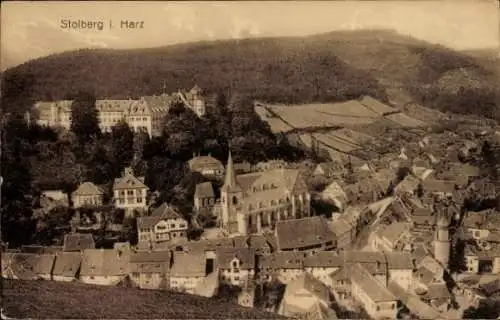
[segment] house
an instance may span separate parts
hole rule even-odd
[[[438,283],[436,284],[432,284],[428,286],[426,290],[422,290],[418,292],[419,296],[420,296],[421,300],[425,302],[439,311],[442,312],[448,311],[451,305],[452,295],[449,291],[445,283]]]
[[[103,194],[104,194],[103,190],[91,182],[85,182],[80,184],[76,191],[72,195],[73,207],[77,208],[88,205],[95,206],[101,206],[103,203]]]
[[[299,170],[291,169],[276,169],[268,171],[239,175],[235,174],[232,158],[229,154],[225,180],[221,193],[221,204],[222,210],[221,227],[226,229],[231,234],[243,234],[262,233],[265,229],[274,230],[278,221],[306,217],[310,215],[310,196],[307,185]]]
[[[377,319],[386,318],[395,319],[398,311],[397,304],[397,298],[384,286],[378,281],[364,268],[358,262],[348,269],[352,288],[352,296],[360,302],[366,311],[372,318]]]
[[[103,249],[88,249],[83,251],[82,264],[80,274],[80,279],[83,283],[101,285],[106,285],[113,286],[122,283],[127,277],[129,273],[129,264],[130,254],[127,250]]]
[[[139,131],[147,132],[150,137],[159,136],[161,135],[164,123],[164,119],[173,103],[174,103],[180,100],[176,94],[169,95],[164,92],[160,95],[143,96],[136,100],[131,104],[124,120],[128,123],[131,129],[135,132],[141,132]],[[115,118],[112,122],[117,121]]]
[[[199,86],[195,84],[189,91],[185,92],[178,90],[177,94],[186,107],[190,109],[199,117],[204,116],[207,112],[207,108],[205,104],[205,100],[202,95],[203,91]]]
[[[218,272],[214,270],[209,270],[207,261],[203,252],[192,252],[188,253],[180,252],[174,252],[173,264],[170,273],[170,289],[176,291],[185,292],[191,294],[195,294],[196,288],[203,284],[204,279],[211,273]]]
[[[330,274],[329,277],[330,286],[329,287],[332,294],[336,301],[342,306],[348,309],[352,309],[352,297],[350,277],[346,268],[343,267]]]
[[[467,212],[467,213],[463,220],[463,225],[465,229],[469,232],[474,240],[485,241],[492,240],[490,241],[495,242],[493,238],[497,238],[500,231],[500,216],[496,210],[485,210],[478,212]]]
[[[304,270],[304,266],[305,254],[301,252],[287,251],[276,252],[268,256],[260,257],[259,263],[261,274],[265,280],[270,281],[275,278],[280,282],[285,284],[297,278]]]
[[[41,192],[41,196],[45,197],[54,201],[62,201],[67,203],[68,202],[68,198],[66,193],[61,190],[45,190]]]
[[[398,251],[408,249],[411,243],[410,236],[410,223],[404,222],[395,222],[387,226],[381,226],[381,228],[374,233],[373,242],[373,248],[380,251],[387,252]]]
[[[261,255],[267,256],[276,250],[276,240],[272,234],[268,234],[264,235],[258,235],[238,236],[231,238],[233,240],[235,248],[249,248],[254,249],[256,254]]]
[[[64,236],[63,245],[63,251],[67,252],[74,251],[82,251],[88,249],[95,249],[95,243],[92,234],[78,233],[71,233]]]
[[[341,210],[343,210],[347,202],[347,196],[342,187],[337,181],[334,181],[326,187],[324,191],[321,194],[321,198],[327,201],[332,201],[335,206]]]
[[[136,252],[131,254],[130,259],[130,267],[129,274],[132,284],[142,289],[168,289],[170,283],[169,278],[170,268],[173,261],[171,251],[156,251],[154,252]]]
[[[137,226],[139,246],[145,248],[152,246],[153,248],[156,247],[162,243],[181,243],[187,241],[187,235],[188,223],[182,216],[177,209],[165,203],[164,203],[152,212],[151,216],[141,217],[137,218]]]
[[[346,249],[350,247],[352,243],[355,239],[355,233],[356,231],[353,225],[352,225],[345,220],[343,216],[331,222],[330,227],[335,236],[337,240],[337,247],[342,249]]]
[[[323,216],[314,216],[305,218],[281,221],[277,223],[275,234],[276,234],[277,244],[278,250],[283,251],[307,251],[313,253],[318,251],[331,250],[337,247],[335,234],[330,229]]]
[[[313,173],[313,175],[320,176],[322,176],[329,179],[334,178],[338,179],[342,177],[345,172],[344,166],[340,162],[334,161],[330,161],[332,162],[324,162],[317,165]]]
[[[8,279],[31,280],[35,280],[39,279],[50,280],[52,279],[52,273],[55,254],[35,254],[27,253],[7,252],[3,252],[1,256],[2,277]]]
[[[344,266],[343,262],[343,257],[334,251],[320,251],[313,255],[309,256],[305,258],[303,263],[305,271],[324,284],[331,287],[331,283],[330,274],[331,274]]]
[[[253,281],[255,273],[256,259],[256,251],[250,248],[218,248],[216,251],[216,265],[219,271],[221,282],[237,286],[241,286],[248,281]]]
[[[475,243],[467,243],[465,249],[465,255],[467,272],[471,273],[488,274],[500,274],[500,243],[496,242],[479,241]]]
[[[283,160],[269,160],[271,161],[261,162],[257,163],[254,167],[253,170],[262,172],[277,169],[287,168],[288,167],[288,163]]]
[[[249,162],[245,161],[237,163],[234,163],[234,168],[236,173],[239,174],[249,173],[253,170],[252,166]]]
[[[413,271],[415,267],[412,255],[410,252],[386,252],[385,255],[387,261],[388,275],[388,282],[394,281],[405,290],[410,290],[412,286],[412,281]]]
[[[192,156],[194,157],[187,162],[191,171],[199,173],[206,177],[219,178],[223,177],[224,173],[224,166],[221,161],[213,157],[210,154],[206,156]]]
[[[351,250],[347,250],[340,253],[343,260],[344,268],[350,270],[354,265],[359,264],[373,276],[379,283],[383,284],[387,284],[388,272],[388,267],[385,255],[381,252],[365,251]]]
[[[421,183],[424,194],[429,194],[437,196],[441,198],[448,198],[452,197],[457,189],[456,186],[456,182],[452,180],[438,180],[434,178],[428,178]]]
[[[213,208],[215,204],[215,195],[212,184],[211,182],[204,182],[196,185],[194,197],[194,209],[198,212],[202,211],[201,210]]]
[[[136,177],[133,175],[132,168],[126,168],[122,177],[114,179],[113,190],[113,200],[116,208],[124,209],[127,217],[132,217],[135,210],[142,212],[147,211],[147,195],[149,188],[144,183],[144,177]]]
[[[82,256],[81,252],[60,252],[56,255],[55,262],[53,272],[53,280],[57,281],[70,282],[74,281],[79,278],[79,276],[82,260]]]
[[[278,314],[289,317],[298,318],[318,307],[318,305],[322,308],[329,309],[331,299],[329,289],[322,283],[306,272],[303,272],[298,278],[287,284],[283,298],[279,307]],[[336,318],[335,313],[330,317]]]

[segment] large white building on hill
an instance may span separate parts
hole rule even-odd
[[[129,100],[96,100],[96,107],[99,113],[99,126],[103,132],[110,132],[112,127],[121,121],[125,121],[131,128],[134,132],[145,131],[151,136],[157,136],[161,135],[162,129],[162,122],[172,104],[176,102],[181,102],[200,117],[206,113],[205,99],[202,95],[202,91],[199,86],[195,85],[192,89],[187,92],[179,91],[170,95],[164,94],[157,96],[144,96],[137,100],[127,99]],[[35,104],[30,119],[33,118],[38,124],[51,127],[57,127],[69,130],[71,123],[71,106],[73,101],[69,100],[61,100],[59,101],[40,101]]]

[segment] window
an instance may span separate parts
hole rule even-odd
[[[125,192],[123,191],[121,191],[119,192],[120,196],[125,196]]]
[[[142,198],[138,197],[136,200],[137,203],[142,203]]]
[[[380,306],[377,306],[377,311],[380,311]]]
[[[175,224],[170,224],[172,225],[169,227],[174,228],[177,226]]]
[[[134,190],[127,190],[127,194],[128,196],[132,196],[134,194],[133,191]]]
[[[233,205],[234,205],[238,204],[238,200],[236,196],[233,196],[232,201]]]
[[[164,230],[167,228],[164,226],[160,225],[155,228],[158,230]]]
[[[474,232],[474,236],[476,237],[480,237],[480,232],[481,231],[477,230],[475,231]]]

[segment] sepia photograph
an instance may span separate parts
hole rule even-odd
[[[500,0],[347,0],[343,1],[6,1],[1,3],[0,212],[1,238],[0,319],[283,319],[314,320],[351,319],[398,319],[411,320],[500,319]]]

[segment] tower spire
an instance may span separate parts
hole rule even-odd
[[[223,187],[225,190],[230,189],[237,189],[238,187],[236,180],[236,178],[233,161],[232,159],[231,150],[229,150],[228,160],[226,168],[225,182]]]

